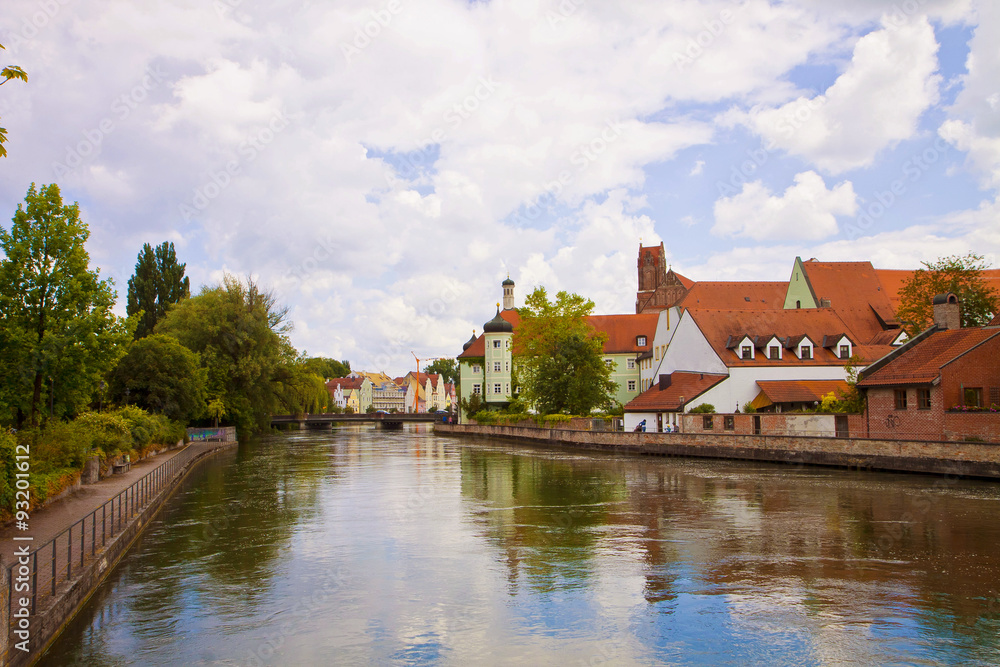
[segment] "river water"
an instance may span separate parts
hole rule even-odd
[[[195,471],[41,662],[56,665],[477,665],[699,665],[1000,664],[1000,483],[739,462],[606,456],[526,448],[508,442],[436,437],[424,425],[393,433],[359,426],[331,432],[305,432],[269,437],[215,458]]]

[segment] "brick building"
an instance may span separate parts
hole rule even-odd
[[[869,438],[1000,441],[1000,412],[990,412],[991,407],[1000,410],[1000,326],[958,328],[958,303],[952,294],[942,299],[935,297],[935,325],[864,370],[859,377],[858,387],[865,391],[867,399],[866,428]]]

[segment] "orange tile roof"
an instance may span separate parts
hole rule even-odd
[[[793,403],[822,401],[823,397],[833,393],[837,396],[837,391],[846,392],[849,386],[842,380],[772,380],[768,381],[758,380],[757,384],[761,389],[761,393],[771,402],[767,404],[782,403]],[[759,404],[754,407],[764,407]]]
[[[657,311],[638,314],[601,315],[587,317],[586,321],[598,331],[608,335],[604,348],[605,354],[626,353],[638,353],[652,349],[652,342],[655,334],[658,317]],[[644,346],[638,346],[636,342],[638,336],[645,336],[648,343]]]
[[[686,289],[690,289],[698,283],[676,272],[669,268],[668,272],[673,272],[674,275],[678,280]]]
[[[343,390],[360,389],[367,378],[363,377],[359,377],[357,378],[335,378],[330,380],[326,383],[327,389],[333,391],[338,383]]]
[[[882,365],[863,375],[857,386],[866,387],[930,383],[939,378],[942,367],[994,336],[1000,336],[1000,330],[977,327],[939,331],[935,331],[925,337],[919,336],[909,343],[897,349],[897,356],[883,361]]]
[[[693,285],[685,296],[676,304],[682,308],[708,308],[738,310],[782,309],[788,286],[788,282],[698,282]]]
[[[823,262],[811,260],[802,263],[808,281],[817,300],[829,299],[831,308],[837,312],[856,342],[867,343],[884,330],[878,318],[886,322],[895,321],[895,312],[888,291],[883,288],[878,274],[870,262]]]
[[[696,398],[714,386],[727,379],[728,375],[707,374],[676,371],[670,374],[671,385],[661,390],[658,382],[624,406],[625,411],[632,412],[657,411],[680,411],[682,406],[680,398],[684,399],[683,405],[691,406]]]
[[[888,295],[894,311],[899,309],[900,301],[898,293],[905,283],[910,280],[915,270],[880,269],[875,269],[884,290]],[[1000,293],[1000,269],[988,269],[982,272],[983,280],[987,286]]]
[[[840,359],[828,349],[822,347],[824,337],[842,333],[847,328],[834,310],[827,308],[814,309],[738,310],[692,309],[685,312],[685,317],[691,317],[721,360],[729,367],[746,366],[843,366],[846,360]],[[806,334],[816,345],[812,359],[802,361],[790,350],[784,350],[782,359],[773,361],[758,353],[754,359],[741,360],[734,350],[727,348],[727,341],[748,335],[752,338],[759,336],[769,337],[773,335],[783,338]],[[891,351],[891,346],[864,346],[851,339],[855,350],[862,358],[874,360]]]

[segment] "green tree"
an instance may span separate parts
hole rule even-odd
[[[18,79],[27,82],[28,78],[24,70],[17,66],[5,66],[0,71],[0,85],[5,84],[13,79]],[[3,144],[7,142],[7,130],[0,126],[0,157],[4,157],[8,154]],[[0,44],[0,49],[5,49],[4,45]]]
[[[89,269],[89,256],[84,246],[90,231],[80,219],[78,205],[63,206],[59,188],[54,184],[37,189],[32,183],[23,205],[19,204],[9,231],[0,229],[0,245],[6,257],[0,265],[0,340],[5,368],[0,380],[0,400],[13,410],[18,426],[27,418],[35,425],[46,402],[55,415],[73,414],[90,401],[101,379],[124,353],[136,322],[116,317],[111,310],[117,297],[111,279],[100,280],[99,271]]]
[[[140,317],[134,338],[140,339],[152,333],[157,322],[164,317],[169,307],[190,296],[189,278],[184,276],[186,264],[178,264],[173,243],[165,242],[155,248],[146,243],[139,254],[133,277],[128,280],[127,307],[127,315]]]
[[[294,362],[295,355],[286,337],[292,326],[287,321],[287,308],[278,305],[273,292],[263,289],[249,277],[245,282],[227,274],[221,285],[203,288],[199,295],[183,300],[170,309],[164,319],[157,325],[156,332],[175,336],[184,346],[199,354],[207,373],[208,393],[214,399],[221,400],[226,412],[242,436],[269,428],[269,415],[281,406],[282,379],[288,365]]]
[[[129,402],[155,413],[161,413],[170,419],[185,423],[202,416],[206,409],[206,371],[201,367],[198,355],[179,343],[176,338],[160,334],[153,334],[133,343],[110,375],[110,392],[113,399],[123,404],[127,389]]]
[[[525,306],[520,309],[521,321],[514,335],[514,354],[522,391],[521,398],[543,413],[589,414],[593,409],[610,407],[612,395],[616,387],[611,378],[611,370],[603,361],[604,334],[597,333],[585,320],[594,308],[593,302],[578,295],[561,291],[557,293],[555,302],[550,301],[544,287],[537,287],[525,300]]]
[[[351,373],[350,361],[339,361],[331,358],[319,357],[307,357],[304,351],[300,359],[307,371],[324,379],[345,377]]]
[[[327,389],[324,377],[316,374],[310,370],[308,365],[297,359],[296,361],[279,365],[274,376],[275,392],[278,403],[276,409],[289,414],[308,414],[326,412],[330,402],[330,395]]]
[[[437,374],[441,375],[446,383],[456,384],[458,381],[458,367],[456,359],[446,358],[442,358],[434,361],[424,367],[423,372],[430,374]]]
[[[900,305],[896,316],[903,324],[903,328],[911,337],[930,327],[933,323],[933,311],[932,300],[935,295],[951,292],[958,296],[961,306],[961,321],[962,327],[986,325],[1000,309],[1000,295],[983,281],[982,272],[990,266],[981,255],[971,253],[964,256],[951,256],[940,258],[935,262],[922,262],[925,268],[916,270],[912,276],[899,290]]]

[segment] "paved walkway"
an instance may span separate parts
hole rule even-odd
[[[204,452],[227,444],[218,442],[193,442],[183,447],[167,451],[132,464],[129,472],[106,477],[96,484],[84,485],[69,495],[31,513],[28,531],[17,530],[13,522],[0,528],[0,555],[4,564],[9,565],[12,561],[12,556],[16,547],[28,543],[33,551],[67,528],[100,507],[106,502],[117,495],[164,462],[175,457],[180,457],[179,462],[184,463],[195,458]],[[34,539],[30,542],[14,541],[13,536],[30,536]]]

